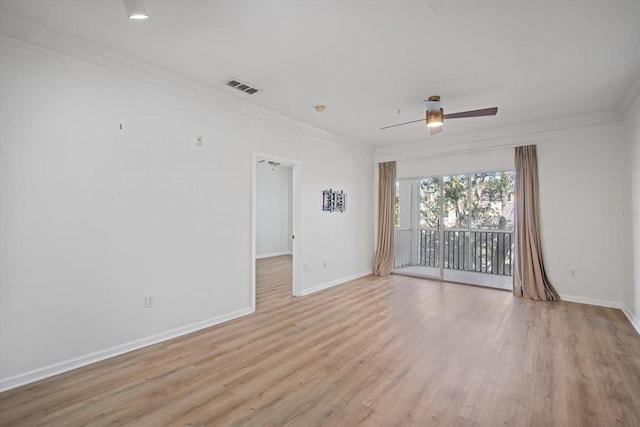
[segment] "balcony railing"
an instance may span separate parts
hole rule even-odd
[[[411,261],[411,228],[396,228],[394,238],[394,268],[398,268],[410,265]]]
[[[444,268],[510,276],[512,272],[513,232],[504,230],[444,230]]]
[[[433,267],[440,267],[439,259],[440,255],[439,246],[439,233],[437,229],[418,229],[418,265]]]
[[[443,232],[443,260],[445,269],[470,271],[507,276],[512,276],[514,243],[513,232],[509,230],[474,230],[448,229]],[[408,265],[419,265],[427,267],[440,267],[440,234],[436,228],[421,228],[417,230],[417,249],[412,263],[412,255],[411,228],[396,229],[394,251],[394,269]]]

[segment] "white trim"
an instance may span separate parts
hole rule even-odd
[[[590,305],[621,309],[623,308],[623,304],[619,302],[607,300],[597,299],[571,295],[564,294],[560,294],[561,301],[571,302]]]
[[[271,160],[281,163],[283,166],[292,168],[291,180],[292,186],[292,233],[294,237],[292,243],[292,295],[296,296],[300,296],[300,277],[301,263],[299,254],[301,253],[300,248],[301,201],[300,184],[302,163],[297,160],[261,152],[252,151],[251,156],[251,169],[252,173],[251,186],[251,219],[250,230],[251,237],[250,248],[250,255],[251,297],[251,306],[255,311],[256,303],[256,259],[260,258],[256,255],[256,214],[257,164],[259,160]]]
[[[203,329],[240,317],[250,314],[255,311],[251,308],[245,308],[240,310],[164,332],[99,351],[31,371],[6,378],[0,380],[0,392],[8,390],[56,375],[94,363],[126,353],[145,347],[175,338]]]
[[[234,90],[221,84],[219,89],[173,73],[104,47],[98,48],[94,45],[55,31],[40,24],[35,24],[9,11],[3,11],[3,18],[0,22],[0,35],[25,42],[45,50],[59,54],[132,78],[177,95],[197,100],[241,114],[294,133],[303,135],[326,144],[373,154],[374,147],[366,143],[319,129],[312,125],[290,118],[241,98]]]
[[[640,319],[634,315],[632,311],[625,305],[622,305],[621,309],[632,325],[637,332],[639,335],[640,333]]]
[[[283,252],[279,252],[266,254],[260,255],[256,255],[255,259],[260,259],[273,257],[285,255],[293,255],[293,252],[291,251],[287,251]]]
[[[422,140],[375,148],[374,157],[374,163],[396,160],[405,160],[434,157],[445,155],[491,150],[545,142],[551,137],[558,134],[572,129],[614,124],[622,121],[619,113],[605,113],[600,115],[591,115],[509,127],[492,129],[462,134],[446,135],[441,135],[431,140]]]
[[[292,231],[293,236],[292,247],[293,255],[292,262],[292,294],[299,297],[302,278],[302,255],[301,245],[303,241],[301,228],[302,220],[302,196],[301,191],[302,187],[301,183],[302,177],[302,163],[299,162],[294,165],[292,172]]]
[[[330,282],[315,286],[311,288],[302,290],[300,294],[301,296],[305,296],[323,290],[357,279],[372,274],[372,270],[368,270],[362,272],[347,276]]]

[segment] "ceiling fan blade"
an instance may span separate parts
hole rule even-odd
[[[416,120],[407,122],[392,125],[380,128],[382,130],[394,127],[418,122],[423,121],[423,123],[426,119],[424,118]]]
[[[430,135],[435,135],[442,132],[443,131],[443,127],[441,126],[437,127],[430,128]]]
[[[444,115],[444,119],[466,118],[470,117],[474,117],[489,116],[496,115],[499,107],[493,107],[489,108],[461,112],[446,114]]]

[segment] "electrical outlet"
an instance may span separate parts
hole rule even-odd
[[[198,135],[196,139],[196,146],[202,147],[204,145],[204,141],[202,136]]]
[[[154,299],[153,295],[145,295],[144,300],[144,304],[145,308],[150,308],[154,306]]]
[[[571,276],[574,277],[575,277],[576,273],[576,271],[574,267],[572,270],[571,268]]]
[[[326,260],[323,260],[322,267],[326,269],[328,264]]]

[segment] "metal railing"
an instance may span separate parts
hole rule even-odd
[[[477,230],[449,229],[444,231],[444,253],[443,260],[445,269],[461,270],[508,276],[512,275],[514,242],[512,231],[504,230]],[[439,231],[434,228],[419,228],[418,233],[418,249],[417,264],[429,267],[439,267]]]
[[[394,238],[394,268],[404,267],[405,266],[410,265],[411,259],[411,228],[396,228]]]
[[[440,257],[439,244],[439,233],[437,229],[433,228],[422,228],[418,230],[418,265],[433,267],[440,267],[439,259]]]

